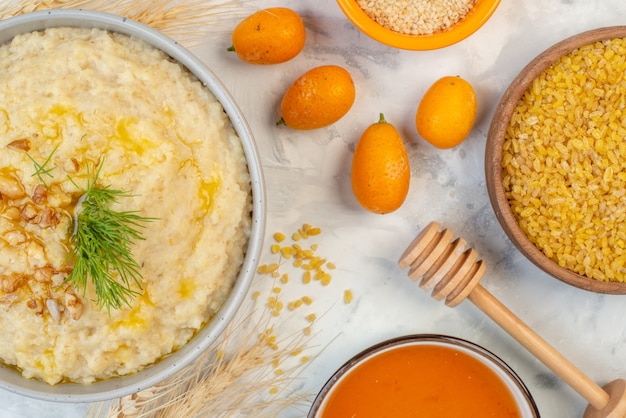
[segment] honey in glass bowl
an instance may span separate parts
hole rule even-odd
[[[391,416],[397,417],[414,416],[426,417],[447,416],[518,418],[539,417],[538,412],[530,394],[519,378],[504,362],[488,351],[465,340],[439,335],[415,335],[390,340],[369,348],[348,361],[327,383],[318,396],[309,415],[310,418],[354,416],[364,417]]]

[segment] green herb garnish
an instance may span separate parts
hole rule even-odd
[[[56,168],[55,166],[47,167],[51,160],[53,155],[56,151],[59,145],[57,145],[42,164],[39,164],[30,154],[26,153],[27,157],[31,160],[35,168],[35,172],[31,175],[37,177],[39,181],[47,187],[45,180],[43,179],[43,175],[47,175],[50,179],[54,176],[50,173]]]
[[[109,312],[111,308],[120,309],[123,304],[130,306],[133,298],[141,294],[141,267],[133,257],[131,251],[131,246],[134,241],[144,239],[140,231],[146,223],[156,219],[139,216],[137,211],[114,211],[109,206],[121,198],[130,196],[127,192],[97,185],[97,181],[102,167],[101,163],[92,178],[88,180],[87,189],[80,199],[72,238],[73,248],[74,268],[66,280],[84,293],[88,280],[93,284],[97,298],[97,302],[100,308],[105,307]]]

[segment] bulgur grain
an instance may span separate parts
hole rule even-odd
[[[287,259],[291,258],[293,251],[292,247],[288,247],[284,246],[286,247],[282,247],[281,251],[280,251],[282,256],[286,259]]]
[[[464,18],[474,6],[476,0],[357,0],[358,5],[368,16],[387,29],[407,35],[428,35],[448,29]]]
[[[344,303],[349,304],[352,302],[353,295],[351,290],[348,289],[344,291]]]
[[[276,242],[280,243],[284,241],[286,238],[285,234],[284,234],[280,232],[276,232],[273,236]]]
[[[323,273],[325,274],[322,274],[322,277],[320,281],[323,286],[327,286],[330,284],[332,277],[332,276],[327,273]]]
[[[269,264],[264,264],[259,266],[257,270],[258,274],[271,274],[277,271],[278,267],[279,267],[278,263],[273,263]]]
[[[512,210],[522,230],[542,252],[566,269],[597,280],[625,282],[626,276],[626,151],[626,37],[586,45],[566,55],[537,77],[521,99],[512,115],[503,146],[503,185]]]
[[[276,232],[273,236],[275,242],[271,246],[271,253],[280,258],[278,262],[261,264],[256,271],[261,275],[273,277],[275,285],[271,288],[271,292],[266,301],[265,306],[272,317],[277,318],[281,316],[285,310],[293,312],[305,306],[313,305],[313,299],[306,295],[283,304],[280,298],[290,290],[275,284],[279,282],[285,286],[289,281],[289,274],[281,270],[289,266],[283,261],[293,259],[292,266],[303,270],[303,284],[309,284],[314,278],[325,286],[330,284],[331,276],[325,269],[331,270],[336,268],[335,264],[315,254],[319,246],[315,243],[311,244],[309,248],[305,248],[302,243],[314,236],[321,234],[321,229],[304,223],[296,232],[291,235],[292,242],[286,243],[288,236],[280,232]],[[267,327],[259,336],[260,342],[277,353],[271,361],[275,376],[282,376],[286,369],[281,367],[281,359],[279,355],[279,342],[283,345],[284,341],[278,341],[273,327]],[[308,337],[312,335],[312,327],[317,319],[316,313],[306,313],[304,317],[306,324],[302,330],[302,335]],[[290,356],[301,363],[306,363],[310,359],[308,355],[302,355],[304,348],[298,347],[289,352]],[[256,290],[253,294],[253,299],[257,300],[261,293]],[[277,388],[271,388],[269,393],[278,393]]]

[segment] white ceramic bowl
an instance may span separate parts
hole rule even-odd
[[[339,384],[359,366],[382,354],[389,354],[396,355],[393,350],[417,346],[433,346],[444,347],[468,355],[475,360],[477,360],[493,372],[509,391],[518,407],[521,418],[536,418],[540,416],[536,405],[530,393],[525,385],[515,372],[502,360],[494,354],[484,348],[466,340],[450,336],[435,334],[414,334],[395,338],[381,342],[364,350],[353,357],[338,369],[322,388],[309,411],[308,418],[320,418],[324,416],[324,409]],[[396,375],[387,371],[380,376],[382,382],[391,382]],[[388,390],[389,396],[394,397],[396,388],[392,385],[377,388],[380,390]],[[420,397],[416,395],[412,402]],[[403,379],[398,376],[399,381]]]
[[[169,356],[135,374],[96,382],[89,385],[62,383],[52,386],[39,381],[25,379],[14,368],[0,365],[0,388],[19,394],[43,400],[65,402],[92,402],[113,399],[146,389],[169,377],[193,361],[212,344],[219,339],[222,332],[235,315],[245,296],[256,271],[265,229],[265,194],[263,177],[260,162],[252,134],[241,112],[226,89],[214,74],[196,57],[172,39],[149,27],[120,16],[94,11],[66,9],[55,9],[25,14],[0,21],[0,43],[5,43],[18,34],[41,30],[52,27],[92,27],[117,32],[140,39],[168,54],[195,75],[214,95],[222,105],[242,142],[251,178],[253,198],[252,228],[243,265],[229,297],[215,316],[188,344]]]

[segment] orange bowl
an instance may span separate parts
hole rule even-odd
[[[367,15],[363,9],[358,5],[357,0],[337,0],[338,5],[349,20],[365,34],[382,43],[397,48],[409,50],[430,50],[442,48],[456,43],[466,38],[478,30],[491,16],[495,11],[501,0],[476,0],[474,6],[464,18],[446,30],[427,35],[407,35],[386,28]]]

